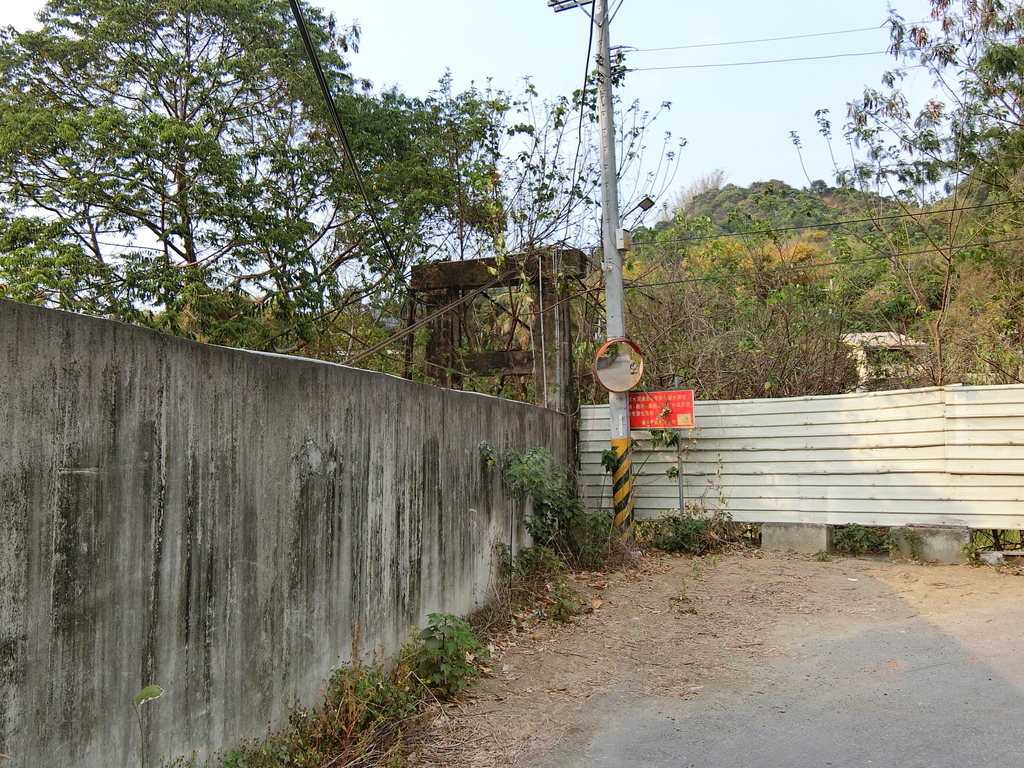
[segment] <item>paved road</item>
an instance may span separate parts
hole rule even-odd
[[[827,628],[796,622],[772,631],[786,655],[756,662],[750,678],[711,686],[693,700],[625,696],[603,699],[591,714],[599,725],[598,734],[581,753],[563,755],[551,765],[653,768],[657,766],[800,768],[814,766],[929,768],[1018,765],[1024,758],[1024,599],[1014,605],[974,612],[968,607],[956,616],[911,615],[905,618],[863,623],[840,637],[828,637]]]

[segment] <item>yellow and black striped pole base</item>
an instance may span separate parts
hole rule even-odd
[[[623,541],[630,545],[634,542],[634,523],[632,489],[631,458],[631,448],[629,438],[618,438],[611,441],[612,447],[616,454],[617,459],[612,472],[613,480],[613,488],[614,524],[621,534]]]

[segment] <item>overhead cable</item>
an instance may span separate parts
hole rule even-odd
[[[871,27],[794,35],[756,39],[695,44],[653,48],[631,48],[630,53],[660,52],[664,51],[693,49],[737,45],[753,44],[811,38],[864,32],[885,30],[888,23]],[[912,23],[916,26],[934,23],[934,19],[927,19]]]
[[[873,223],[911,218],[915,219],[928,216],[997,207],[1008,205],[1018,205],[1024,203],[1024,200],[1013,200],[993,203],[987,203],[910,213],[826,222],[815,224],[773,228],[769,230],[755,230],[680,238],[664,239],[649,241],[633,240],[634,246],[651,246],[666,243],[681,243],[698,242],[751,235],[763,235],[778,232],[786,232],[821,229],[828,227],[840,227],[851,224]]]
[[[374,203],[371,199],[364,184],[360,170],[326,78],[315,47],[309,34],[298,0],[289,0],[289,4],[308,57],[332,121],[341,141],[345,155],[352,169],[360,194],[364,201],[366,209],[383,247],[396,270],[401,264],[393,251],[376,214]]]
[[[628,72],[637,72],[667,70],[696,69],[748,66],[783,63],[869,56],[884,55],[890,54],[890,51],[874,51],[870,52],[837,54],[830,55],[781,59],[710,64],[680,65],[652,67],[629,68]]]
[[[716,47],[734,45],[740,45],[793,40],[827,36],[883,30],[884,26],[873,27],[825,32],[769,38],[709,43],[653,48],[634,48],[630,53],[641,53]]]
[[[579,122],[577,132],[577,142],[572,169],[569,178],[574,187],[579,183],[577,173],[583,140],[583,125],[585,113],[586,93],[590,70],[590,61],[592,50],[595,22],[593,14],[587,14],[590,20],[588,28],[588,42],[586,54],[583,81],[580,91],[579,116]],[[567,202],[566,219],[566,230],[568,230],[570,214],[574,204],[571,199]]]
[[[1024,242],[1024,237],[1018,237],[969,245],[938,247],[900,253],[884,253],[853,259],[835,260],[827,262],[817,262],[810,264],[791,265],[767,270],[751,270],[735,273],[652,282],[638,282],[630,283],[629,288],[645,288],[733,279],[761,275],[779,274],[816,269],[833,266],[856,264],[902,257],[944,252],[953,250],[957,251],[1020,242]]]

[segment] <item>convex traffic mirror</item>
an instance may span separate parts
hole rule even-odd
[[[623,337],[608,340],[598,351],[595,357],[594,372],[599,383],[608,391],[619,393],[626,392],[635,387],[642,377],[644,369],[643,351],[631,340]]]

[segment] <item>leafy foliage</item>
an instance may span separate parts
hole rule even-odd
[[[1024,27],[1024,17],[1018,3],[931,0],[933,24],[907,23],[896,12],[890,15],[892,50],[899,65],[884,77],[882,89],[870,89],[850,107],[849,135],[862,151],[859,161],[839,175],[845,186],[877,189],[898,204],[905,216],[885,244],[892,254],[891,287],[903,294],[910,311],[904,313],[906,327],[929,345],[925,367],[928,383],[1007,383],[1024,379],[1021,352],[1022,304],[1019,247],[1023,211],[1020,169],[1024,166],[1024,124],[1022,70],[1016,69]],[[900,86],[909,69],[920,66],[928,70],[935,84],[934,96],[916,111]]]
[[[0,189],[10,209],[5,224],[5,266],[35,266],[13,295],[70,309],[87,309],[180,332],[191,323],[199,336],[210,332],[202,320],[220,316],[225,338],[241,332],[254,303],[281,311],[316,300],[334,278],[334,266],[351,255],[339,228],[346,215],[338,165],[326,143],[316,139],[317,122],[305,104],[314,86],[301,65],[302,59],[285,7],[265,0],[241,0],[237,3],[147,2],[125,4],[55,0],[42,11],[40,31],[17,33],[7,29],[0,44],[0,76],[4,84],[0,110]],[[339,51],[348,45],[349,36],[335,31],[322,16],[308,8],[332,80],[340,85],[349,82]]]
[[[430,614],[428,626],[407,643],[395,664],[389,666],[355,663],[336,669],[325,683],[320,700],[311,707],[292,706],[286,728],[201,762],[196,755],[172,761],[171,768],[283,768],[320,768],[327,765],[403,765],[402,731],[419,712],[423,698],[449,697],[469,686],[479,673],[472,661],[486,658],[487,650],[474,636],[465,620],[448,614]]]
[[[569,566],[557,553],[546,547],[535,545],[524,548],[514,557],[506,545],[499,544],[498,549],[501,560],[500,577],[488,603],[467,618],[478,636],[489,636],[518,627],[528,620],[566,623],[574,616],[581,614],[591,607],[591,600],[570,584]]]
[[[351,75],[344,55],[358,47],[359,27],[344,28],[312,6],[302,6],[370,199],[365,202],[339,145],[286,4],[267,0],[144,0],[127,4],[98,0],[52,0],[40,14],[40,30],[0,34],[0,296],[139,323],[197,340],[342,360],[381,343],[416,304],[405,288],[410,268],[416,261],[504,256],[592,235],[597,167],[592,86],[546,103],[529,84],[517,95],[486,88],[454,92],[448,76],[426,99],[409,98],[396,89],[373,93],[372,84]],[[650,116],[636,104],[621,106],[623,176],[641,155]],[[366,359],[367,366],[413,376],[418,363],[399,342]],[[367,207],[375,209],[380,227],[372,226]]]
[[[570,467],[554,465],[550,451],[538,445],[523,453],[510,448],[499,453],[495,447],[486,443],[481,446],[482,459],[500,472],[506,488],[513,498],[532,500],[532,512],[525,525],[535,543],[514,555],[507,546],[499,545],[501,560],[500,578],[491,602],[470,618],[480,632],[491,632],[513,626],[526,616],[563,623],[590,607],[588,599],[568,583],[566,573],[574,569],[602,569],[620,552],[612,523],[612,516],[606,511],[587,512],[577,494]]]
[[[868,388],[898,388],[960,382],[971,384],[1013,383],[1023,380],[1024,277],[1015,242],[1019,230],[1016,203],[993,198],[982,209],[968,199],[972,178],[958,185],[951,197],[916,203],[866,190],[819,187],[798,192],[778,183],[710,190],[693,198],[691,205],[654,229],[638,235],[629,275],[628,323],[647,352],[647,374],[654,387],[672,387],[677,379],[706,400],[829,394],[853,391],[859,385],[848,338],[857,333],[901,335],[908,347],[890,352],[909,362],[879,377]],[[818,196],[830,215],[797,202]]]
[[[881,530],[857,524],[849,524],[842,526],[837,526],[833,532],[833,544],[837,551],[848,553],[857,556],[863,555],[872,551],[885,551],[884,540]]]
[[[726,512],[718,510],[708,513],[701,511],[687,510],[681,514],[672,514],[658,519],[640,521],[637,525],[637,540],[643,544],[665,552],[683,552],[698,556],[718,551],[736,545],[750,546],[750,526],[733,522],[731,516]]]
[[[859,190],[827,186],[823,181],[806,189],[796,189],[778,179],[765,182],[755,182],[746,187],[729,184],[722,187],[709,189],[693,197],[685,207],[677,211],[671,220],[659,222],[654,229],[661,230],[685,221],[705,220],[710,224],[709,233],[720,234],[737,234],[752,231],[766,233],[777,230],[797,227],[827,231],[833,228],[837,217],[854,218],[870,205],[878,206],[882,212],[897,213],[899,208],[895,203]],[[866,236],[872,234],[873,228],[871,221],[859,221],[845,231]]]
[[[851,168],[835,167],[837,186],[809,179],[809,188],[796,191],[777,181],[741,188],[712,178],[640,240],[634,264],[633,327],[651,330],[641,343],[652,350],[648,370],[666,385],[676,376],[707,398],[736,398],[841,392],[854,388],[843,336],[860,332],[901,334],[913,344],[915,362],[899,377],[879,384],[889,387],[1024,382],[1024,286],[1020,243],[1024,229],[1024,113],[1020,42],[1024,37],[1024,14],[1017,3],[932,0],[932,23],[908,23],[893,11],[889,20],[896,67],[852,104],[845,136],[854,154]],[[936,85],[935,94],[918,109],[903,89],[903,78],[915,68],[926,68]],[[823,138],[831,147],[833,129],[826,111],[817,114]]]
[[[407,652],[407,659],[413,666],[419,680],[433,691],[447,698],[465,689],[479,674],[479,670],[473,663],[476,659],[484,660],[487,655],[487,648],[477,640],[466,620],[449,614],[434,614],[428,616],[429,624],[415,636],[417,641]]]
[[[606,511],[588,513],[578,496],[570,467],[553,465],[553,457],[550,451],[541,446],[535,446],[524,452],[509,448],[500,453],[492,445],[484,444],[481,448],[483,460],[500,472],[506,488],[512,497],[531,500],[531,513],[526,522],[527,529],[535,544],[554,551],[572,565],[595,568],[607,556],[612,540],[612,519]]]
[[[546,606],[546,617],[556,623],[565,624],[574,616],[578,615],[589,602],[583,594],[563,580],[558,580],[549,586],[543,601]]]
[[[347,361],[381,342],[417,308],[405,285],[412,263],[527,253],[565,241],[586,244],[597,240],[592,217],[598,173],[592,87],[545,103],[529,84],[517,95],[481,87],[455,93],[448,77],[429,98],[413,99],[395,89],[377,92],[350,73],[345,57],[358,43],[359,29],[342,27],[312,7],[304,8],[391,252],[371,228],[351,170],[342,160],[285,6],[265,0],[112,4],[98,0],[52,0],[37,32],[3,31],[0,43],[0,296],[137,322],[194,339]],[[933,26],[890,17],[895,69],[851,106],[847,136],[855,153],[853,166],[799,190],[774,179],[745,187],[724,183],[724,173],[707,177],[653,228],[637,230],[626,266],[628,327],[647,353],[647,383],[653,388],[682,384],[707,399],[797,396],[849,392],[858,384],[845,336],[859,332],[903,334],[915,348],[914,364],[879,387],[1024,382],[1024,174],[1024,84],[1020,64],[1024,17],[1014,3],[932,1]],[[460,355],[533,344],[531,296],[510,289],[481,296],[452,342]],[[602,317],[600,280],[590,274],[574,295],[575,360],[589,360]],[[618,103],[620,155],[624,167],[640,162],[655,118],[636,104]],[[417,355],[430,331],[421,330],[408,348],[399,340],[361,363],[391,373],[430,378],[432,368]],[[532,395],[527,378],[466,374],[455,385],[525,399]],[[904,74],[917,65],[929,69],[940,91],[918,110],[901,90]],[[604,399],[581,362],[578,379],[582,402]],[[623,169],[624,198],[657,184]],[[817,115],[825,141],[832,142],[832,125],[824,110]],[[672,169],[675,149],[664,143],[665,168]]]
[[[498,166],[509,134],[540,134],[531,127],[509,127],[504,118],[525,103],[488,90],[453,94],[447,77],[429,99],[410,99],[394,89],[378,94],[358,90],[342,54],[358,46],[359,28],[343,28],[311,6],[302,7],[373,200],[365,203],[340,152],[287,5],[268,0],[104,2],[100,0],[52,0],[42,12],[38,32],[2,31],[0,44],[0,296],[122,319],[205,341],[337,357],[339,340],[372,343],[353,323],[340,322],[366,311],[399,313],[407,266],[418,257],[467,258],[502,241],[514,206],[525,220],[527,203],[504,201]],[[389,249],[370,225],[366,205],[377,206]],[[565,179],[548,164],[543,180],[556,186]]]
[[[674,386],[677,380],[702,399],[733,399],[839,393],[854,388],[857,375],[842,335],[852,330],[849,315],[838,307],[833,270],[813,269],[812,264],[832,260],[837,241],[826,231],[786,229],[813,214],[815,220],[826,217],[817,207],[805,215],[802,201],[809,198],[831,215],[835,210],[816,196],[776,182],[743,190],[733,186],[696,195],[690,207],[656,229],[637,234],[636,252],[629,266],[630,286],[627,290],[628,324],[647,353],[647,376],[652,388]],[[688,213],[702,207],[717,218]],[[745,233],[741,238],[727,235],[732,226]]]
[[[156,685],[147,685],[141,689],[134,699],[133,703],[136,713],[140,736],[140,755],[142,768],[146,768],[147,762],[146,739],[141,710],[142,705],[159,698],[165,693],[164,689]]]
[[[202,761],[196,756],[177,759],[170,764],[171,768],[293,768],[319,768],[325,765],[391,765],[392,761],[401,759],[401,725],[417,714],[421,689],[414,683],[409,666],[400,662],[389,671],[377,665],[354,664],[336,669],[325,683],[320,700],[311,707],[292,706],[286,728]]]
[[[143,704],[161,697],[164,693],[164,689],[159,686],[154,685],[150,685],[143,688],[137,695],[134,700],[134,706],[138,708]]]
[[[912,559],[919,560],[921,556],[921,535],[909,527],[872,527],[854,524],[835,527],[833,534],[833,544],[836,550],[857,556],[872,553],[885,553],[896,556],[906,549]]]

